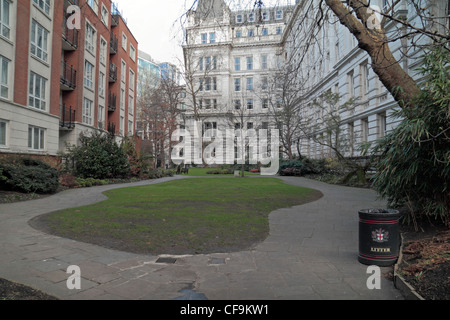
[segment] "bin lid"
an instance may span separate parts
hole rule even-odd
[[[390,209],[379,209],[373,208],[375,209],[368,209],[360,210],[359,212],[359,216],[360,218],[369,219],[376,219],[374,220],[381,219],[379,220],[388,219],[396,219],[400,218],[400,214],[398,210]]]

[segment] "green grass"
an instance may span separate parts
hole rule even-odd
[[[233,174],[207,174],[206,172],[215,170],[216,169],[208,168],[191,168],[190,167],[188,176],[203,177],[232,177],[235,175]],[[259,175],[259,173],[255,173],[245,172],[245,176],[250,176]]]
[[[52,213],[39,218],[38,224],[48,232],[60,236],[130,252],[152,254],[187,254],[235,251],[250,247],[266,238],[269,230],[268,214],[276,209],[302,204],[316,199],[322,195],[318,191],[289,185],[276,178],[255,178],[251,179],[225,178],[192,178],[172,181],[160,184],[112,190],[107,192],[108,200],[92,205]]]

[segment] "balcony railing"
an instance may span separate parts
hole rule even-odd
[[[74,5],[79,6],[79,0],[64,0],[64,12],[68,12],[66,11],[69,6]]]
[[[110,54],[117,54],[118,50],[118,39],[111,30],[110,37]]]
[[[65,128],[71,130],[75,128],[75,120],[76,110],[73,110],[72,107],[67,107],[64,103],[60,108],[60,126],[61,128]]]
[[[109,94],[108,101],[108,111],[110,112],[114,112],[116,110],[117,104],[117,96],[114,94],[110,92]]]
[[[75,28],[72,29],[68,28],[67,23],[67,18],[64,18],[63,25],[63,29],[62,33],[63,39],[63,50],[69,51],[73,51],[77,49],[78,45],[79,31]]]
[[[110,61],[109,74],[109,82],[116,82],[117,80],[117,66],[111,62]]]
[[[66,62],[62,62],[61,65],[61,76],[60,74],[61,89],[64,91],[71,91],[75,89],[76,88],[77,72],[73,67],[68,65]]]

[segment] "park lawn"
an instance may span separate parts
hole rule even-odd
[[[314,190],[289,185],[276,178],[190,178],[153,185],[118,189],[105,192],[108,200],[92,205],[60,211],[45,215],[32,222],[33,226],[55,235],[119,250],[143,254],[189,254],[230,252],[249,248],[265,239],[269,231],[268,214],[274,210],[310,202],[321,197],[321,193]]]
[[[203,177],[232,177],[235,175],[233,174],[207,174],[208,171],[213,171],[216,169],[212,168],[191,168],[190,167],[188,176]],[[246,171],[245,174],[245,176],[249,176],[260,175],[259,173],[251,173]]]

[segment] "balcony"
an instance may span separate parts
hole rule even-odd
[[[70,6],[74,5],[79,6],[79,0],[64,0],[64,12],[67,12],[67,8]]]
[[[67,24],[67,20],[68,19],[64,18],[63,26],[62,35],[63,40],[62,45],[63,50],[68,51],[75,51],[78,47],[78,39],[79,31],[76,29],[72,29],[68,28]]]
[[[71,130],[75,128],[75,120],[76,110],[73,110],[72,107],[67,107],[64,103],[60,108],[60,126],[62,129]]]
[[[117,80],[117,66],[111,62],[110,61],[109,74],[109,82],[116,82]]]
[[[114,34],[112,31],[110,34],[110,55],[117,54],[118,50],[118,39]]]
[[[71,66],[70,66],[65,62],[61,62],[61,64],[60,87],[62,91],[73,91],[76,87],[76,83],[77,71]]]
[[[119,23],[119,19],[120,13],[117,6],[113,1],[111,4],[111,27],[114,27],[118,25]]]
[[[110,91],[108,101],[108,112],[114,112],[116,110],[117,104],[117,97],[114,93],[113,95]]]

